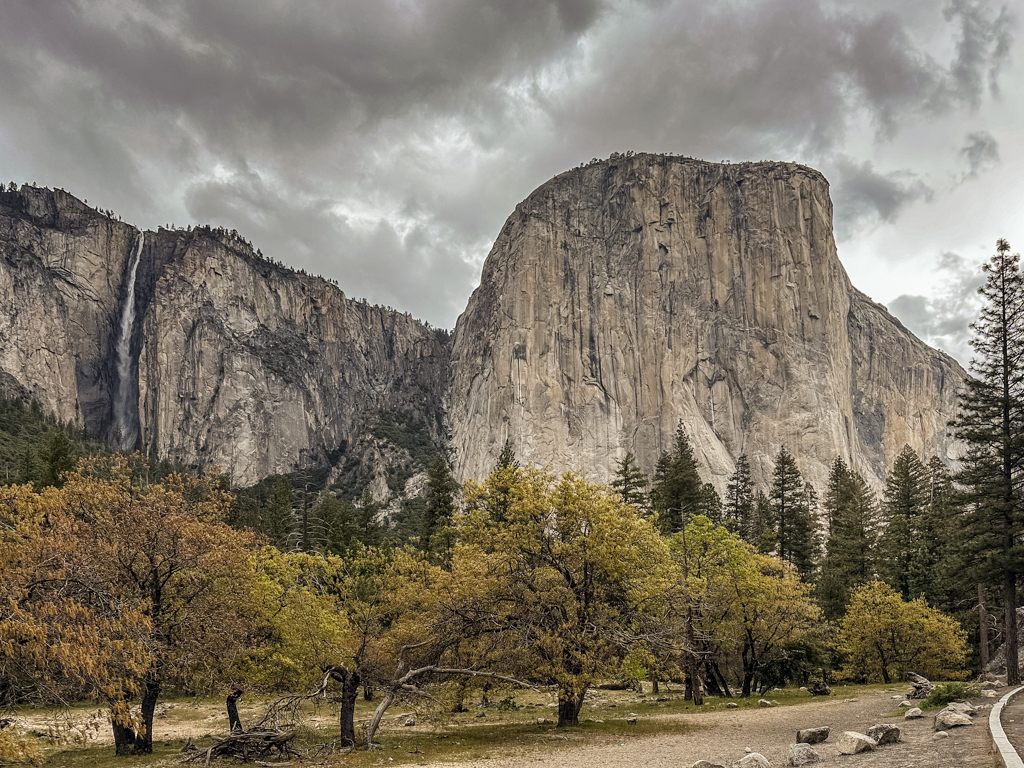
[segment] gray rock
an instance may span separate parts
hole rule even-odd
[[[971,716],[977,713],[979,708],[969,702],[957,701],[948,704],[945,709],[967,715]]]
[[[797,743],[814,744],[822,743],[828,739],[830,732],[830,728],[826,726],[809,728],[798,730],[795,738]]]
[[[772,707],[777,706],[777,702],[772,700],[768,700],[763,698],[758,700],[758,707]]]
[[[981,695],[985,698],[997,698],[999,694],[996,690],[988,689],[984,689],[986,690],[982,690]]]
[[[738,703],[734,702],[727,702],[725,706],[728,708],[738,708]]]
[[[755,752],[751,752],[742,758],[735,764],[736,768],[771,768],[771,762],[765,757],[759,753]]]
[[[851,731],[845,731],[836,744],[840,754],[850,755],[872,750],[877,747],[877,743],[870,737],[862,733]]]
[[[798,768],[805,765],[816,763],[821,761],[821,756],[808,744],[804,743],[790,744],[787,765]]]
[[[699,760],[692,764],[689,768],[726,768],[723,765],[704,760]]]
[[[920,708],[916,707],[912,707],[904,713],[904,719],[918,719],[923,717],[923,712]]]
[[[949,737],[949,733],[946,731],[941,731],[933,733],[933,739],[944,739]]]
[[[867,731],[867,735],[876,741],[877,745],[880,746],[895,744],[901,740],[901,731],[899,727],[894,724],[883,723],[871,726]]]
[[[935,715],[934,722],[934,730],[941,731],[956,727],[969,726],[974,724],[970,716],[947,708]]]
[[[417,725],[417,717],[413,714],[406,717],[403,723],[404,726],[409,727]]]

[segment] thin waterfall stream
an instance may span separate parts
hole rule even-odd
[[[129,267],[127,283],[121,311],[119,333],[116,348],[116,366],[117,382],[115,398],[113,405],[114,434],[118,444],[124,450],[135,449],[138,437],[137,411],[132,406],[131,401],[133,390],[131,379],[132,366],[131,345],[135,320],[135,299],[137,271],[145,241],[145,234],[140,232],[138,236]]]

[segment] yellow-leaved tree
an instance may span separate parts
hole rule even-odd
[[[481,484],[470,484],[466,490],[467,510],[458,523],[459,544],[452,555],[452,572],[461,583],[473,577],[483,588],[472,603],[472,616],[519,650],[503,659],[506,664],[521,664],[530,681],[556,685],[558,693],[558,726],[576,725],[588,688],[600,677],[616,673],[628,651],[638,643],[647,617],[659,614],[675,572],[666,544],[650,521],[607,489],[568,474],[559,479],[540,471],[509,466],[500,468]]]
[[[840,650],[845,655],[844,675],[855,680],[880,680],[885,683],[904,678],[911,673],[939,679],[959,679],[964,675],[967,652],[966,633],[954,618],[929,606],[920,598],[905,603],[897,592],[883,582],[872,581],[856,590],[852,595],[847,612],[841,620],[839,638]]]

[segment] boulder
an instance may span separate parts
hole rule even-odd
[[[846,731],[838,741],[837,747],[840,754],[850,755],[872,750],[877,747],[877,743],[870,737],[862,733],[851,731]]]
[[[912,707],[906,711],[904,715],[904,719],[918,719],[923,717],[923,712],[920,708],[916,707]]]
[[[699,760],[692,764],[689,768],[724,768],[726,767],[718,763],[713,763],[709,761],[703,760]]]
[[[947,730],[954,727],[969,726],[973,724],[971,717],[965,714],[947,708],[938,713],[934,719],[934,730],[939,731]]]
[[[758,752],[753,752],[746,755],[735,764],[736,768],[771,768],[771,762]]]
[[[816,681],[811,684],[809,688],[810,693],[814,696],[829,696],[832,692],[830,687],[825,682]]]
[[[904,700],[900,702],[899,706],[902,708],[909,708],[913,707],[913,704],[908,700],[904,699]]]
[[[758,707],[772,707],[777,706],[777,702],[772,700],[768,700],[763,698],[758,700]]]
[[[789,746],[788,762],[789,766],[797,767],[819,762],[821,761],[821,757],[809,744],[803,743],[797,743]]]
[[[991,689],[986,689],[981,692],[982,696],[986,698],[994,698],[998,697],[998,691]]]
[[[890,745],[898,743],[901,739],[901,729],[894,724],[883,723],[871,726],[867,731],[867,735],[876,741],[878,746]]]
[[[911,699],[925,699],[934,689],[934,685],[928,679],[916,674],[909,674],[909,678],[912,688],[907,697]]]
[[[978,707],[975,706],[967,702],[960,701],[956,701],[948,704],[945,709],[971,716],[978,712]]]
[[[817,744],[826,741],[830,733],[830,728],[826,726],[802,729],[797,731],[796,738],[796,743],[813,744]]]

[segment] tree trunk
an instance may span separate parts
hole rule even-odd
[[[135,754],[135,745],[137,736],[134,730],[130,725],[118,722],[112,718],[112,729],[114,740],[116,756],[129,756]]]
[[[752,671],[745,669],[743,675],[741,691],[741,696],[745,698],[749,698],[752,692],[753,681],[754,675]]]
[[[226,697],[226,706],[229,723],[229,728],[231,733],[240,733],[244,730],[240,718],[237,704],[238,700],[243,694],[242,689],[235,689]]]
[[[458,683],[456,689],[456,696],[452,708],[452,713],[463,713],[468,711],[465,702],[465,698],[467,687],[467,683],[466,679],[461,679]]]
[[[374,689],[371,683],[366,683],[363,688],[363,699],[368,702],[374,700]]]
[[[988,615],[985,603],[985,598],[983,585],[980,582],[977,586],[979,618],[979,648],[981,669],[983,672],[990,662],[989,651]]]
[[[1011,686],[1018,685],[1020,681],[1018,637],[1018,627],[1016,607],[1017,598],[1016,575],[1014,571],[1008,569],[1004,575],[1005,631],[1004,629],[1007,672],[1007,685]]]
[[[709,668],[710,678],[717,680],[717,686],[723,696],[731,698],[732,694],[729,684],[716,661],[709,662]]]
[[[155,708],[161,689],[160,682],[151,677],[145,683],[141,704],[141,713],[142,727],[141,732],[136,734],[135,749],[135,754],[152,754],[153,740],[153,727]]]
[[[587,690],[585,686],[581,691],[577,693],[572,689],[560,689],[558,697],[558,718],[557,727],[574,727],[579,725],[579,716],[585,697]]]
[[[366,748],[369,749],[373,747],[373,739],[383,717],[387,710],[394,701],[395,697],[393,691],[388,691],[377,707],[367,727],[365,741]]]
[[[480,702],[479,706],[483,708],[489,707],[491,703],[489,697],[489,693],[492,687],[492,683],[488,682],[483,685],[482,690]]]
[[[655,696],[660,693],[660,685],[658,675],[653,673],[650,677],[652,684],[652,692]]]
[[[356,738],[354,720],[356,701],[358,697],[360,686],[360,676],[353,670],[346,675],[342,682],[342,691],[340,709],[340,741],[343,746],[355,746]]]

